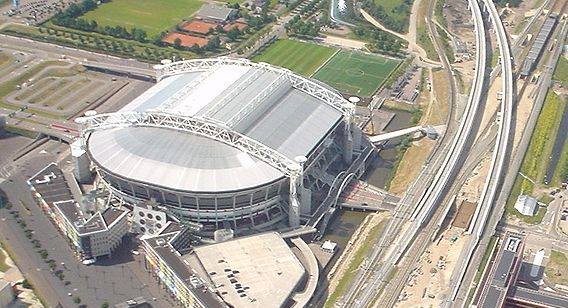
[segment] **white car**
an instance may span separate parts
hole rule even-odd
[[[86,259],[82,261],[82,264],[86,265],[90,265],[95,263],[97,261],[94,259]]]
[[[136,250],[132,250],[132,254],[135,255],[140,255],[140,253]]]

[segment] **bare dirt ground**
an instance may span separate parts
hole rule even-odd
[[[526,0],[522,1],[518,7],[510,7],[507,11],[506,17],[502,19],[504,25],[507,32],[513,35],[519,33],[522,29],[531,14],[531,10],[536,6],[540,6],[545,0]]]
[[[494,83],[490,86],[487,94],[487,98],[485,107],[485,111],[482,118],[477,135],[476,136],[477,140],[483,133],[484,128],[489,125],[494,121],[493,115],[497,112],[500,107],[500,102],[497,98],[498,96],[498,92],[500,92],[502,83],[501,81],[501,77],[496,78]]]
[[[537,86],[534,84],[528,84],[523,96],[517,98],[517,102],[516,115],[515,119],[516,121],[515,126],[516,128],[514,133],[513,144],[513,148],[516,149],[522,135],[524,128],[532,110],[534,103],[534,98],[530,95],[534,90]],[[517,87],[519,90],[523,85],[524,81],[518,80]]]
[[[445,124],[448,115],[449,105],[449,85],[444,71],[437,71],[432,73],[432,91],[434,95],[433,103],[431,109],[431,114],[426,118],[425,118],[424,124],[438,125]]]
[[[336,46],[348,48],[353,49],[361,49],[365,48],[365,42],[352,39],[344,38],[343,37],[327,35],[323,40],[324,43]]]
[[[458,197],[466,199],[469,201],[476,202],[479,198],[479,196],[483,188],[488,170],[490,165],[490,161],[489,157],[485,157],[480,164],[477,165],[474,170],[471,177],[468,178],[458,193]]]
[[[395,307],[402,308],[419,308],[437,307],[441,302],[442,295],[447,292],[446,285],[447,285],[460,253],[466,241],[467,237],[461,235],[462,230],[458,228],[450,228],[442,234],[441,238],[431,244],[418,262],[417,268],[411,273],[410,277],[401,294],[400,301]],[[458,237],[455,242],[450,239],[454,236]]]
[[[389,192],[399,195],[404,193],[409,186],[418,175],[426,159],[434,147],[436,141],[426,138],[421,139],[412,143],[412,146],[407,151],[401,161],[397,170],[397,176],[395,176],[391,182]]]

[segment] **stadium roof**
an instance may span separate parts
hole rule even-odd
[[[297,156],[308,156],[342,118],[342,112],[317,98],[293,87],[291,81],[283,75],[283,71],[266,66],[252,65],[235,65],[225,63],[165,78],[122,109],[121,112],[145,112],[158,111],[191,117],[203,118],[234,130],[271,148],[291,159]],[[184,191],[209,192],[231,191],[260,186],[282,178],[283,174],[266,163],[244,152],[215,140],[176,130],[154,127],[117,127],[92,132],[88,144],[90,156],[97,164],[111,173],[137,181]]]

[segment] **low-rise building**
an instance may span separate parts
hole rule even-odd
[[[50,218],[80,255],[84,258],[92,258],[111,254],[114,249],[121,243],[124,236],[129,230],[128,211],[111,207],[101,211],[96,211],[92,209],[86,209],[76,202],[63,173],[56,164],[52,163],[28,180],[29,184],[34,196],[45,213]]]
[[[196,14],[196,17],[205,21],[223,24],[236,18],[238,14],[238,10],[230,8],[223,6],[212,4],[204,4],[201,8]]]
[[[518,211],[523,215],[528,216],[533,216],[537,213],[538,209],[538,203],[536,199],[530,196],[529,196],[522,194],[520,194],[515,204],[514,208]]]
[[[92,258],[111,254],[114,249],[119,246],[129,229],[129,225],[127,215],[127,211],[111,207],[101,212],[97,212],[90,216],[84,214],[76,202],[72,200],[54,203],[57,224],[77,250],[84,258]]]
[[[142,237],[143,248],[145,255],[145,264],[153,275],[157,279],[163,284],[168,293],[174,297],[182,307],[201,308],[228,308],[221,298],[212,290],[205,286],[190,267],[189,267],[180,259],[181,255],[180,251],[184,251],[190,247],[188,232],[188,228],[173,222],[168,222],[166,228],[158,235],[151,237]]]
[[[142,241],[146,257],[146,264],[154,275],[178,301],[182,307],[197,307],[218,308],[225,307],[256,308],[260,307],[267,308],[294,307],[298,300],[297,295],[311,297],[312,293],[304,294],[305,282],[310,278],[301,262],[278,233],[272,232],[247,237],[243,237],[209,245],[194,247],[192,242],[179,243],[179,239],[188,238],[181,233],[188,230],[176,223],[169,222],[169,226],[156,237],[143,237]]]

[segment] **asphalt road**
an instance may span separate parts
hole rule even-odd
[[[14,255],[20,270],[32,281],[41,297],[45,299],[50,307],[60,303],[65,307],[77,307],[72,298],[76,296],[81,297],[81,303],[91,307],[99,307],[105,300],[113,305],[135,297],[142,296],[149,300],[157,299],[151,303],[155,307],[176,307],[175,303],[146,270],[143,255],[133,256],[131,251],[135,246],[135,241],[125,241],[111,258],[99,260],[96,265],[88,266],[82,265],[60,233],[35,202],[25,181],[30,176],[34,174],[58,156],[65,147],[52,141],[30,153],[12,166],[16,168],[11,177],[1,183],[0,187],[5,191],[13,206],[12,210],[17,210],[22,218],[27,224],[26,228],[34,231],[33,238],[40,240],[43,249],[47,249],[49,255],[47,259],[53,259],[58,269],[62,270],[65,277],[62,281],[52,273],[48,265],[41,257],[23,231],[7,209],[0,209],[0,239],[7,244],[9,249]],[[43,149],[45,154],[38,154]],[[70,281],[67,286],[64,281]]]

